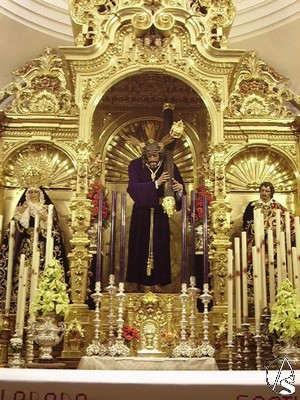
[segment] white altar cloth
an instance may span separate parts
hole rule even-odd
[[[87,370],[218,370],[217,364],[214,358],[207,357],[195,358],[177,358],[143,357],[105,357],[91,356],[93,357],[83,356],[79,362],[78,369]]]
[[[0,400],[142,400],[232,400],[299,400],[300,386],[300,371],[295,371],[296,391],[292,396],[281,396],[273,393],[266,383],[266,371],[139,371],[53,370],[11,369],[0,368]]]

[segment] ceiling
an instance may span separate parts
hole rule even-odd
[[[288,85],[295,93],[300,94],[300,0],[235,0],[237,10],[236,17],[231,30],[229,40],[229,47],[234,49],[255,50],[260,58],[289,80]],[[68,46],[74,44],[68,6],[68,0],[0,0],[0,47],[1,55],[0,88],[3,88],[13,80],[13,71],[22,66],[28,61],[42,54],[45,46],[56,48],[60,46]]]

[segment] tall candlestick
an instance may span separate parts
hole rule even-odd
[[[275,279],[274,258],[274,248],[273,235],[273,231],[272,229],[268,229],[267,235],[268,245],[268,257],[269,275],[269,279],[270,299],[270,307],[271,309],[275,301]]]
[[[24,264],[23,274],[21,295],[20,306],[21,309],[20,313],[18,331],[19,336],[22,337],[23,335],[26,310],[26,304],[28,276],[28,267],[26,261]]]
[[[191,243],[190,250],[190,265],[191,275],[194,276],[196,275],[195,266],[195,221],[196,217],[195,212],[196,194],[195,190],[191,191],[191,225],[190,223],[191,228],[190,243]]]
[[[51,243],[52,231],[53,221],[53,211],[54,207],[53,204],[49,204],[48,208],[47,225],[46,242],[45,261],[45,266],[46,268],[50,260],[50,256],[49,254]]]
[[[292,266],[292,254],[291,247],[292,249],[291,236],[290,217],[290,215],[288,211],[286,211],[285,214],[285,222],[286,242],[286,254],[287,266],[288,276],[292,282],[293,273]]]
[[[247,281],[248,275],[247,254],[247,235],[245,231],[244,230],[241,234],[242,254],[242,278],[243,298],[243,318],[245,319],[245,323],[248,316],[248,286]]]
[[[252,249],[253,272],[254,297],[255,318],[255,329],[257,333],[260,329],[260,313],[261,309],[260,302],[261,304],[260,287],[261,287],[259,278],[257,265],[258,265],[257,261],[259,257],[257,251],[256,246],[253,246]]]
[[[293,267],[294,285],[295,289],[299,290],[298,291],[299,293],[300,289],[300,263],[298,266],[297,257],[297,251],[296,247],[292,247],[292,255]]]
[[[294,219],[295,232],[296,246],[295,245],[296,249],[295,251],[296,253],[296,265],[293,266],[294,270],[296,268],[298,279],[300,279],[300,220],[299,216],[296,216]]]
[[[228,249],[227,255],[228,269],[227,291],[228,299],[227,298],[228,306],[228,312],[227,310],[228,318],[228,322],[227,320],[228,328],[228,342],[232,342],[233,338],[233,256],[232,249]]]
[[[121,198],[121,219],[120,240],[120,259],[119,263],[120,265],[119,278],[119,282],[124,282],[125,261],[125,243],[126,223],[126,193],[122,193]]]
[[[204,283],[208,283],[208,207],[207,198],[204,194],[203,197],[203,257],[204,277]]]
[[[181,209],[182,215],[182,244],[181,248],[182,254],[181,261],[182,259],[181,278],[181,282],[183,283],[187,283],[187,225],[186,204],[186,195],[183,195],[182,198],[182,211]]]
[[[277,270],[277,288],[279,288],[281,284],[282,280],[282,264],[281,260],[280,241],[281,221],[280,219],[281,215],[280,209],[276,209],[275,213],[276,229],[276,250]]]
[[[33,302],[36,294],[38,282],[39,269],[40,255],[40,254],[41,253],[37,252],[35,254],[33,267],[31,275],[30,292],[30,297],[29,304],[30,306]],[[35,321],[35,317],[34,313],[31,312],[30,315],[30,319],[32,322]]]
[[[20,320],[21,316],[22,308],[21,302],[22,300],[23,280],[25,264],[25,254],[21,254],[20,257],[19,269],[18,284],[17,304],[16,317],[16,331],[18,335],[19,333]]]
[[[115,251],[116,231],[116,214],[117,196],[117,192],[113,191],[112,194],[112,203],[111,222],[110,243],[110,275],[114,275],[115,271]]]
[[[97,249],[96,258],[95,279],[97,285],[97,282],[101,282],[102,270],[102,238],[103,218],[103,195],[102,191],[99,192],[98,207],[98,215],[97,236]]]
[[[11,302],[12,284],[13,261],[14,256],[15,236],[15,222],[13,219],[10,223],[9,242],[8,256],[7,273],[7,277],[6,281],[7,287],[6,292],[5,309],[5,313],[9,315],[10,306]]]
[[[261,267],[261,292],[262,304],[262,308],[266,308],[267,306],[267,291],[266,274],[265,253],[265,233],[264,220],[264,216],[262,212],[261,213],[261,259],[260,263]]]
[[[238,237],[234,238],[234,254],[235,276],[235,290],[236,318],[236,325],[237,329],[241,329],[241,288],[240,283],[241,285],[240,274],[240,240]]]

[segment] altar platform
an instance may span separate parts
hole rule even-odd
[[[83,356],[79,362],[78,369],[87,370],[168,370],[172,371],[173,370],[177,371],[182,370],[218,370],[217,364],[214,358],[209,357],[193,358],[174,358],[152,357],[121,357],[115,358],[113,357]]]
[[[278,395],[272,391],[266,382],[266,371],[153,371],[149,372],[143,371],[80,370],[39,370],[25,369],[0,369],[0,400],[125,400],[151,400],[155,399],[180,400],[184,398],[190,400],[251,400],[255,399],[264,400],[283,400],[287,398],[291,400],[299,399],[300,387],[300,371],[295,371],[295,391],[293,395],[287,397]]]

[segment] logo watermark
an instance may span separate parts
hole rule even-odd
[[[266,382],[269,387],[274,393],[285,396],[286,395],[290,395],[295,393],[295,373],[288,359],[284,357],[279,357],[270,364],[266,370]]]

